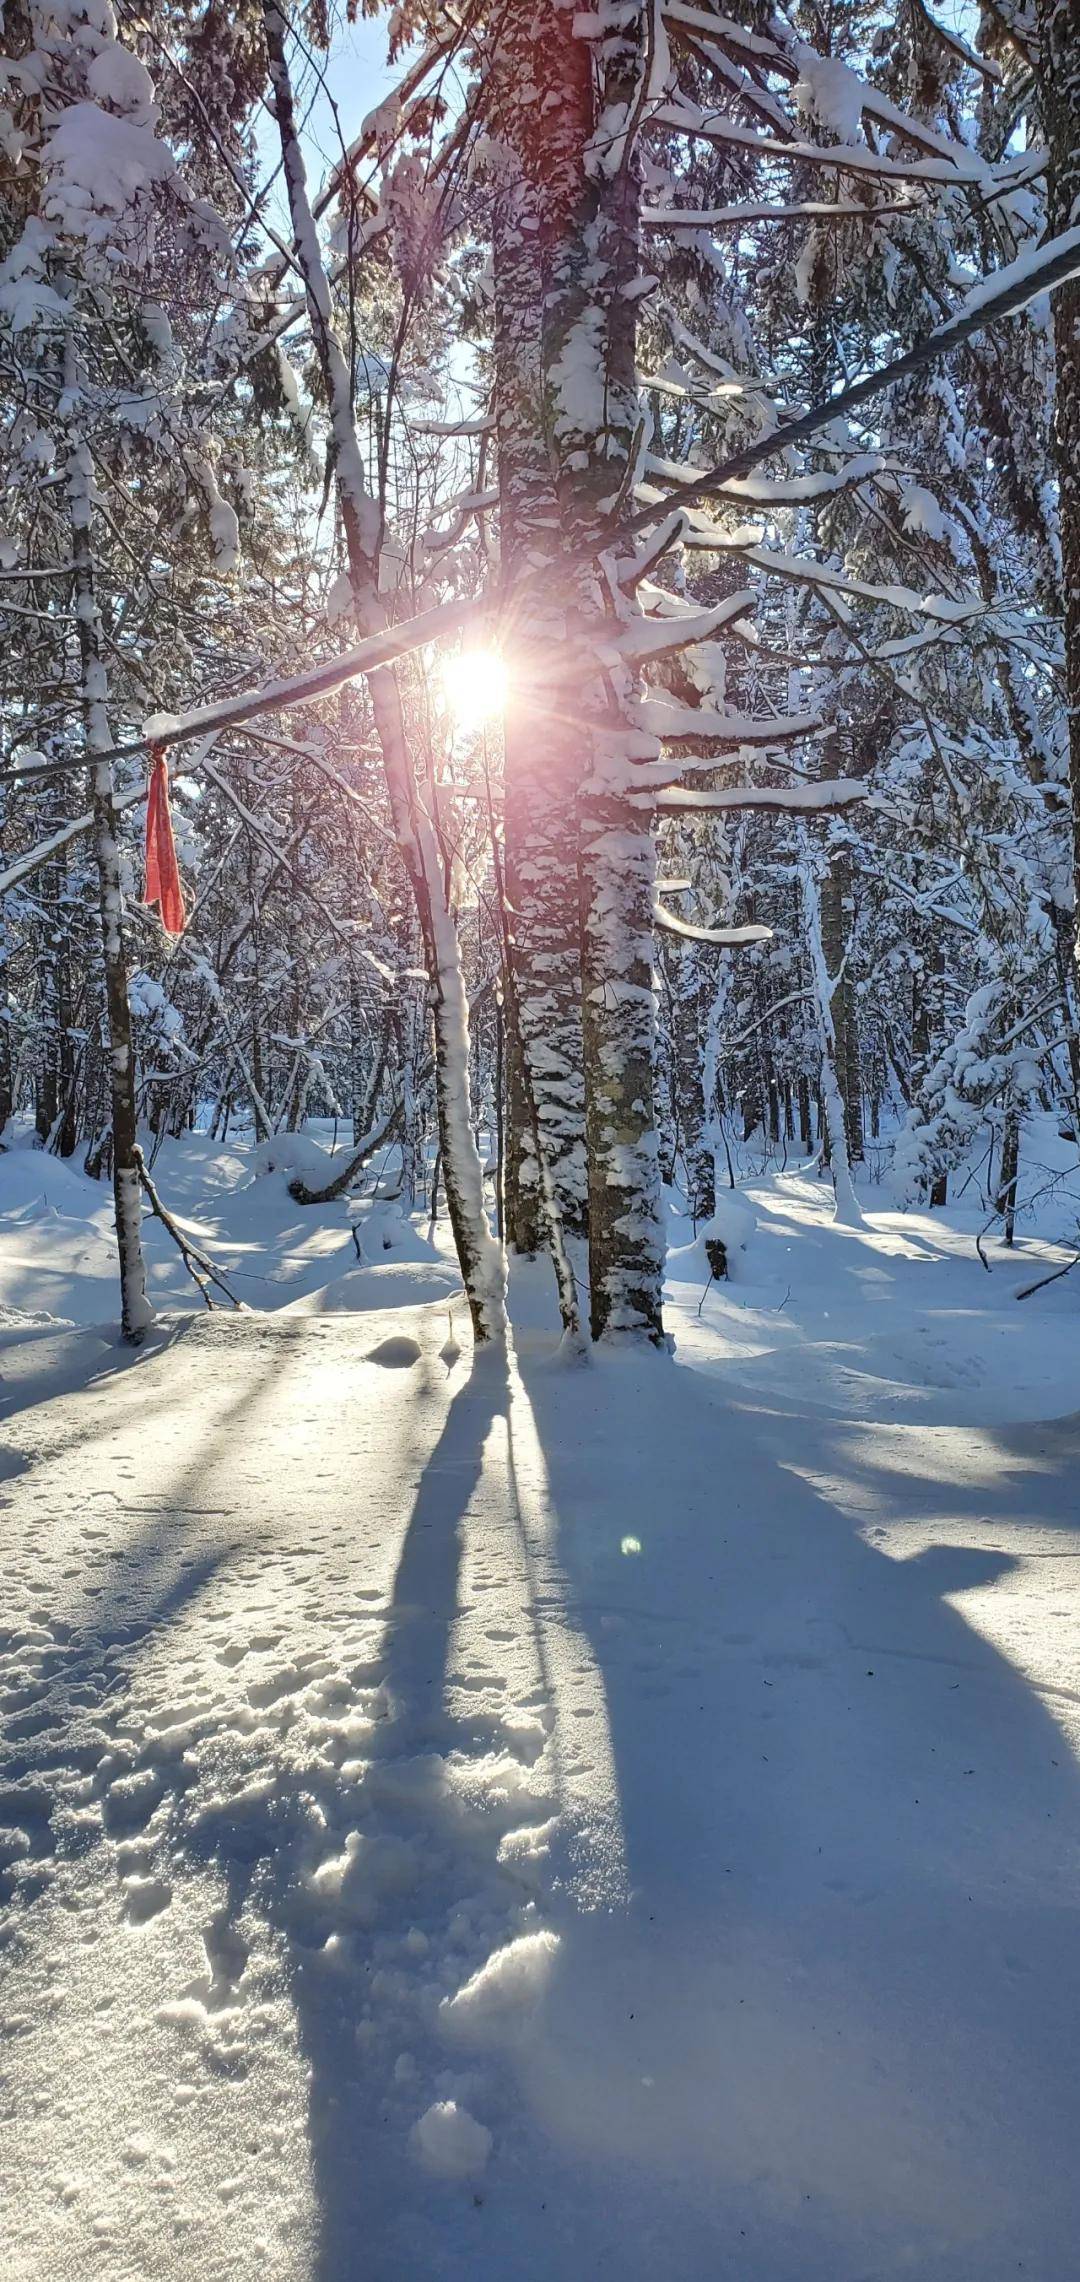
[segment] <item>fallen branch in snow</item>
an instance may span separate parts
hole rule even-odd
[[[310,1189],[300,1176],[288,1184],[289,1193],[295,1202],[305,1205],[334,1201],[346,1191],[356,1174],[383,1143],[396,1137],[404,1102],[398,1097],[389,1111],[357,1144],[341,1173],[320,1190]],[[470,995],[469,1002],[469,1017],[488,1000],[494,988],[494,977],[489,977]],[[418,1099],[434,1074],[434,1058],[428,1057],[415,1074],[414,1093]],[[436,1176],[440,1168],[437,1159]]]
[[[700,1320],[705,1302],[716,1278],[714,1270],[710,1269],[710,1274],[707,1283],[702,1292],[696,1312],[698,1318]]]
[[[1062,1278],[1070,1272],[1080,1260],[1080,1252],[1077,1252],[1068,1262],[1051,1273],[1018,1290],[1014,1296],[1018,1301],[1033,1295],[1037,1291]]]
[[[345,1191],[366,1162],[384,1142],[394,1137],[402,1117],[403,1103],[399,1096],[385,1116],[368,1132],[350,1155],[341,1172],[321,1189],[311,1189],[300,1175],[288,1184],[290,1197],[298,1204],[309,1205],[336,1201]],[[418,1079],[418,1089],[430,1074],[432,1065]]]
[[[233,1293],[221,1273],[205,1253],[185,1236],[174,1218],[165,1206],[147,1168],[141,1149],[136,1146],[135,1157],[140,1183],[147,1197],[154,1215],[160,1220],[179,1250],[185,1267],[199,1288],[208,1309],[214,1311],[215,1303],[208,1288],[211,1283],[222,1292],[236,1311],[245,1312],[245,1304]]]

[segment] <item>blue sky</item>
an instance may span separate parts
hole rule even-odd
[[[321,59],[332,100],[319,87],[315,74],[294,68],[298,112],[302,123],[306,165],[312,192],[317,191],[333,163],[341,156],[341,139],[347,143],[356,135],[366,115],[400,79],[408,65],[401,57],[392,68],[386,62],[388,17],[382,16],[339,27],[328,59]],[[275,126],[269,115],[265,113],[257,135],[267,174],[280,163]],[[276,226],[280,228],[286,211],[278,180],[269,206]],[[336,105],[340,129],[333,116]]]

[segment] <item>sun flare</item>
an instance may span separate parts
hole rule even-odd
[[[502,713],[506,701],[508,678],[505,660],[498,652],[484,648],[475,648],[460,652],[446,661],[443,670],[443,687],[448,710],[456,728],[463,731],[475,730]]]

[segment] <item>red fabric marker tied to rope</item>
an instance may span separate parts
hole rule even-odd
[[[168,771],[164,748],[153,743],[150,747],[151,772],[146,817],[145,850],[145,903],[158,903],[162,925],[168,934],[176,936],[184,931],[186,914],[171,820]]]

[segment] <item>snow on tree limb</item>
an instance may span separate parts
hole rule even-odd
[[[873,152],[868,145],[839,144],[827,145],[795,140],[788,141],[739,124],[726,113],[706,110],[686,100],[662,106],[655,115],[655,124],[679,135],[732,145],[760,157],[780,159],[803,166],[816,164],[886,182],[914,182],[949,188],[965,182],[975,188],[994,187],[994,172],[975,154],[962,154],[958,145],[955,158],[896,159]],[[1025,167],[1036,154],[1024,153]]]
[[[731,948],[741,948],[770,941],[773,937],[773,929],[756,924],[724,928],[707,928],[683,921],[665,909],[658,898],[653,904],[653,918],[656,925],[665,932],[688,940]]]
[[[0,873],[0,894],[4,894],[32,876],[66,847],[89,832],[95,819],[89,811],[66,823],[46,839],[18,857]],[[128,809],[146,798],[145,786],[113,797],[113,809],[116,814]]]
[[[836,469],[822,469],[807,473],[779,478],[758,477],[734,478],[724,488],[724,495],[736,502],[772,508],[784,505],[805,505],[859,485],[886,470],[887,463],[880,452],[854,453]],[[650,454],[645,459],[646,474],[658,476],[691,492],[696,487],[693,468],[684,473],[675,464]]]
[[[610,647],[622,657],[641,663],[666,654],[683,650],[707,639],[718,630],[754,607],[756,597],[752,589],[743,589],[712,608],[701,611],[688,610],[676,614],[630,620],[613,644],[598,644],[601,651]]]
[[[660,812],[679,813],[711,812],[716,813],[758,810],[792,811],[799,813],[837,811],[868,800],[868,785],[855,780],[823,779],[782,786],[740,786],[719,790],[699,790],[694,787],[674,786],[656,792],[656,807]]]
[[[240,695],[196,708],[184,715],[149,716],[139,739],[114,747],[105,759],[129,758],[146,750],[149,741],[168,747],[191,737],[239,726],[264,714],[311,702],[351,681],[398,660],[446,634],[457,632],[481,615],[474,603],[450,602],[435,607],[358,644],[336,658]]]
[[[484,614],[476,603],[450,602],[437,606],[360,643],[333,659],[237,696],[195,708],[185,715],[151,715],[143,722],[141,737],[114,746],[102,757],[108,761],[135,757],[146,751],[150,742],[166,747],[206,733],[216,734],[272,712],[315,701],[346,683],[395,662],[444,635],[458,632]],[[22,771],[15,762],[4,772],[11,777],[46,773],[32,766]]]
[[[868,206],[850,201],[829,202],[808,200],[781,204],[755,203],[708,208],[644,207],[641,218],[643,229],[672,234],[730,227],[742,229],[756,223],[810,220],[829,226],[851,221],[875,222],[884,218],[917,214],[920,209],[914,199]]]
[[[728,745],[773,746],[821,733],[824,725],[819,713],[788,716],[752,716],[683,704],[664,693],[656,692],[639,699],[634,710],[643,727],[664,743],[704,743],[716,741]]]
[[[1024,254],[980,282],[947,320],[898,358],[868,374],[794,420],[784,421],[768,435],[759,437],[688,486],[680,486],[677,500],[668,493],[629,519],[630,531],[644,530],[673,507],[716,496],[729,483],[790,445],[808,442],[834,420],[845,417],[887,389],[924,369],[977,333],[1021,311],[1041,295],[1080,275],[1080,227],[1074,227]]]

